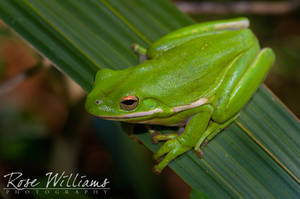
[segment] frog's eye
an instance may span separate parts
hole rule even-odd
[[[138,98],[138,97],[134,95],[130,95],[128,96],[127,96],[121,99],[120,102],[120,108],[124,110],[131,110],[135,109],[138,104],[139,99]]]
[[[102,100],[96,100],[95,103],[97,105],[101,104],[102,102]]]

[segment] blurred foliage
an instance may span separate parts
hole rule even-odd
[[[40,121],[29,112],[24,112],[16,107],[8,106],[0,108],[0,123],[1,129],[6,129],[0,132],[0,156],[1,160],[5,160],[17,162],[26,160],[27,164],[39,163],[40,164],[47,160],[49,157],[49,150],[51,145],[51,141],[45,137],[47,129]]]
[[[3,74],[4,68],[4,66],[3,59],[1,55],[1,52],[0,55],[0,79]]]
[[[6,28],[3,27],[3,24],[2,26],[0,21],[0,44],[2,43],[3,39],[7,38],[11,36],[11,32]],[[3,55],[3,51],[4,50],[0,49],[0,79],[2,78],[4,71],[5,64],[4,61]]]

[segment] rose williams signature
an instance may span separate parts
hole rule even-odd
[[[35,178],[34,179],[26,178],[22,178],[23,174],[22,172],[12,172],[3,176],[7,181],[6,185],[3,189],[5,190],[7,194],[12,190],[19,192],[25,190],[28,192],[30,190],[48,190],[48,194],[50,190],[64,190],[66,194],[71,190],[76,190],[78,194],[78,190],[84,190],[85,194],[89,190],[93,190],[93,194],[98,193],[98,190],[103,190],[105,194],[110,188],[106,186],[109,182],[106,177],[102,182],[95,180],[91,180],[87,179],[87,176],[83,175],[75,174],[71,173],[66,175],[66,172],[58,173],[49,172],[45,174],[47,179],[45,183],[44,180],[42,186],[42,182]]]

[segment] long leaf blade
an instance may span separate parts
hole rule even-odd
[[[190,19],[186,17],[165,0],[148,1],[144,0],[137,0],[123,1],[119,0],[107,1],[103,0],[79,1],[41,1],[35,0],[25,1],[0,1],[0,17],[43,54],[69,75],[87,91],[91,90],[94,74],[100,67],[108,67],[118,69],[137,64],[137,58],[129,48],[132,43],[136,42],[146,46],[166,33],[179,27],[193,23]],[[299,186],[296,180],[300,178],[299,169],[300,149],[295,141],[299,140],[300,124],[265,88],[260,88],[251,102],[242,112],[238,122],[244,126],[284,165],[295,175],[294,179],[242,130],[238,125],[233,124],[204,148],[205,158],[201,161],[194,153],[190,152],[178,158],[170,164],[171,168],[187,182],[192,188],[199,189],[212,198],[296,198],[300,195]],[[154,151],[159,147],[152,144],[148,133],[143,133],[138,135],[145,145]]]

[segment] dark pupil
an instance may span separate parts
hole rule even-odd
[[[121,104],[128,105],[132,105],[137,101],[133,100],[125,100],[121,102],[123,103]]]

